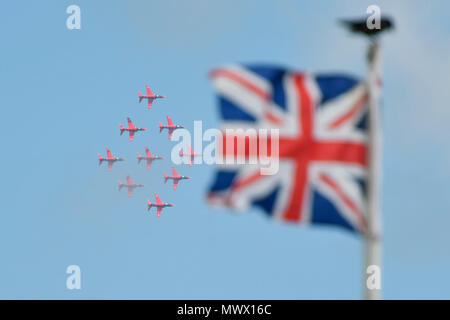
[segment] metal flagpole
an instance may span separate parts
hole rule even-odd
[[[384,17],[380,19],[378,27],[373,25],[369,28],[367,19],[349,20],[340,20],[351,32],[361,34],[367,37],[370,42],[368,54],[368,66],[367,85],[369,98],[368,103],[369,134],[368,141],[369,146],[368,151],[367,203],[367,231],[365,235],[365,257],[363,281],[364,291],[364,298],[370,300],[381,299],[381,225],[380,202],[381,170],[381,133],[379,121],[379,100],[381,89],[381,60],[380,47],[378,42],[379,36],[385,30],[393,29],[394,25],[392,19]]]
[[[368,70],[367,83],[369,95],[368,105],[369,133],[368,177],[367,192],[367,232],[365,236],[364,290],[364,298],[370,300],[376,300],[381,298],[381,226],[380,203],[381,169],[381,133],[379,119],[379,100],[381,88],[381,57],[379,44],[375,41],[371,41],[369,47],[368,62],[369,66]]]

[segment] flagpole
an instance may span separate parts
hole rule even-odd
[[[380,11],[378,7],[378,14],[370,16],[368,18],[353,20],[341,20],[341,22],[350,32],[363,35],[369,40],[368,57],[368,73],[366,82],[369,96],[368,105],[368,146],[368,158],[367,195],[367,231],[364,235],[365,239],[365,255],[363,278],[363,284],[364,298],[368,300],[374,300],[381,299],[381,280],[382,275],[381,260],[381,247],[382,243],[381,228],[381,196],[380,189],[381,185],[382,143],[379,116],[379,99],[381,91],[381,59],[380,46],[378,42],[380,34],[385,31],[394,29],[394,23],[392,19],[388,17],[380,17]],[[368,8],[368,13],[372,12]]]
[[[376,40],[372,40],[369,45],[367,82],[369,95],[368,105],[369,123],[369,143],[368,166],[367,201],[367,232],[365,236],[365,256],[363,284],[364,288],[364,298],[368,300],[376,300],[381,299],[381,278],[382,274],[381,261],[381,223],[380,206],[381,164],[381,133],[379,119],[379,99],[381,88],[381,61],[380,46]]]

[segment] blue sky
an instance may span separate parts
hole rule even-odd
[[[173,120],[192,128],[194,120],[202,120],[204,128],[218,127],[218,116],[211,86],[207,77],[208,69],[231,62],[270,62],[312,72],[343,71],[365,76],[365,40],[350,35],[336,25],[336,18],[363,16],[369,4],[378,4],[383,12],[396,18],[397,30],[383,38],[384,88],[382,115],[384,131],[383,212],[384,236],[383,261],[383,296],[389,299],[416,298],[449,298],[450,238],[449,127],[450,115],[448,81],[450,69],[449,41],[450,24],[442,13],[450,10],[449,2],[391,1],[265,1],[199,1],[172,1],[81,1],[13,2],[3,5],[1,14],[0,91],[2,102],[2,166],[0,239],[1,243],[0,298],[23,298],[214,299],[218,298],[293,299],[329,298],[357,299],[361,297],[363,243],[359,237],[336,228],[290,226],[274,223],[255,210],[236,217],[225,210],[212,210],[203,200],[215,168],[208,166],[182,167],[179,172],[192,176],[191,180],[182,182],[175,193],[161,181],[162,172],[169,170],[169,163],[156,162],[150,172],[138,165],[134,155],[148,145],[155,153],[169,156],[172,144],[158,132],[157,123],[170,114]],[[177,207],[166,209],[162,218],[147,214],[145,199],[151,199],[156,190],[164,201],[174,202]],[[151,112],[137,102],[137,91],[144,90],[145,83],[168,98],[156,102]],[[137,134],[132,144],[119,135],[118,124],[125,122],[127,115],[149,131]],[[116,164],[111,172],[97,165],[97,154],[107,147],[128,161]],[[146,188],[136,190],[131,199],[117,192],[117,180],[124,178],[126,172]],[[72,264],[80,265],[82,274],[82,290],[66,290],[66,267]],[[66,7],[75,3],[81,7],[82,30],[66,29]]]

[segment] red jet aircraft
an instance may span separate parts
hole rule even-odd
[[[173,180],[173,190],[176,190],[179,181],[185,179],[190,179],[190,177],[189,176],[185,176],[179,175],[173,166],[172,167],[172,176],[167,175],[164,171],[164,178],[165,178],[164,182],[166,183],[169,179]]]
[[[142,160],[146,160],[147,162],[147,164],[146,169],[149,170],[153,161],[156,160],[160,159],[164,159],[163,157],[155,155],[152,154],[147,146],[145,146],[145,150],[146,154],[145,156],[141,156],[137,151],[138,161],[138,165],[141,161]]]
[[[136,128],[129,117],[127,118],[128,124],[128,128],[124,128],[120,123],[120,135],[122,135],[124,131],[128,131],[129,133],[129,141],[131,142],[133,139],[136,132],[140,131],[144,131],[147,129],[145,128]]]
[[[108,163],[108,171],[110,171],[114,162],[119,161],[123,161],[126,159],[113,156],[111,152],[108,148],[106,148],[107,156],[106,158],[101,158],[103,157],[99,154],[98,153],[99,159],[99,166],[101,165],[103,161],[107,161]]]
[[[176,129],[185,128],[184,126],[179,125],[175,125],[169,116],[167,114],[167,120],[168,124],[169,125],[165,126],[160,122],[159,121],[160,134],[163,130],[164,129],[168,129],[168,139],[170,140],[171,138],[173,133]]]
[[[148,103],[148,109],[152,109],[151,108],[153,101],[153,100],[161,98],[165,98],[165,96],[154,94],[151,90],[147,84],[146,87],[147,95],[145,96],[142,95],[140,91],[139,94],[139,101],[140,103],[143,99],[147,99]]]
[[[128,174],[126,176],[126,183],[122,183],[120,180],[118,181],[119,187],[119,191],[124,187],[128,188],[128,197],[130,197],[135,188],[140,187],[144,187],[144,185],[142,184],[137,184],[130,178]]]
[[[183,151],[184,150],[180,150],[179,154],[181,157],[186,156],[190,158],[189,167],[192,167],[193,162],[195,157],[202,156],[202,154],[195,154],[190,145],[188,145],[188,154],[184,154]]]
[[[155,193],[155,195],[156,203],[152,203],[148,200],[147,199],[148,207],[148,211],[150,210],[152,206],[156,207],[157,209],[157,217],[159,217],[161,213],[163,208],[168,207],[172,207],[175,205],[168,203],[166,203],[162,202],[158,195],[158,194]]]

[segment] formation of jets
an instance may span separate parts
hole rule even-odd
[[[146,170],[150,170],[153,161],[165,159],[164,157],[152,154],[148,146],[145,146],[145,155],[142,155],[137,152],[138,165],[142,161],[146,161]],[[118,188],[119,192],[124,188],[126,188],[128,192],[128,197],[130,197],[135,189],[138,188],[144,187],[144,184],[135,183],[127,173],[125,181],[126,182],[118,181]],[[129,141],[132,142],[136,133],[140,131],[146,131],[146,128],[136,127],[133,123],[129,116],[127,119],[128,127],[125,127],[121,124],[119,124],[121,136],[124,132],[128,132],[129,136]],[[113,164],[118,161],[123,161],[126,159],[116,156],[114,156],[110,150],[106,147],[106,157],[102,157],[102,155],[98,153],[99,161],[99,166],[104,162],[108,162],[108,172],[112,169]],[[156,192],[155,194],[155,202],[153,203],[147,200],[148,208],[148,212],[152,207],[156,207],[156,214],[159,218],[164,207],[173,207],[174,204],[163,202]],[[139,91],[139,103],[146,98],[148,109],[151,109],[154,100],[164,98],[162,95],[154,94],[148,85],[146,85],[146,95],[142,95]],[[190,179],[189,176],[180,175],[176,170],[174,166],[172,166],[172,175],[169,175],[164,172],[164,184],[169,180],[173,180],[173,190],[177,189],[178,184],[180,180]],[[171,140],[173,132],[178,129],[186,127],[180,125],[174,124],[171,118],[167,114],[167,125],[163,125],[160,121],[159,123],[160,133],[167,128],[169,141]],[[188,145],[188,153],[184,154],[180,150],[180,157],[187,156],[191,159],[189,165],[191,167],[195,157],[200,155],[193,152],[192,148]]]

